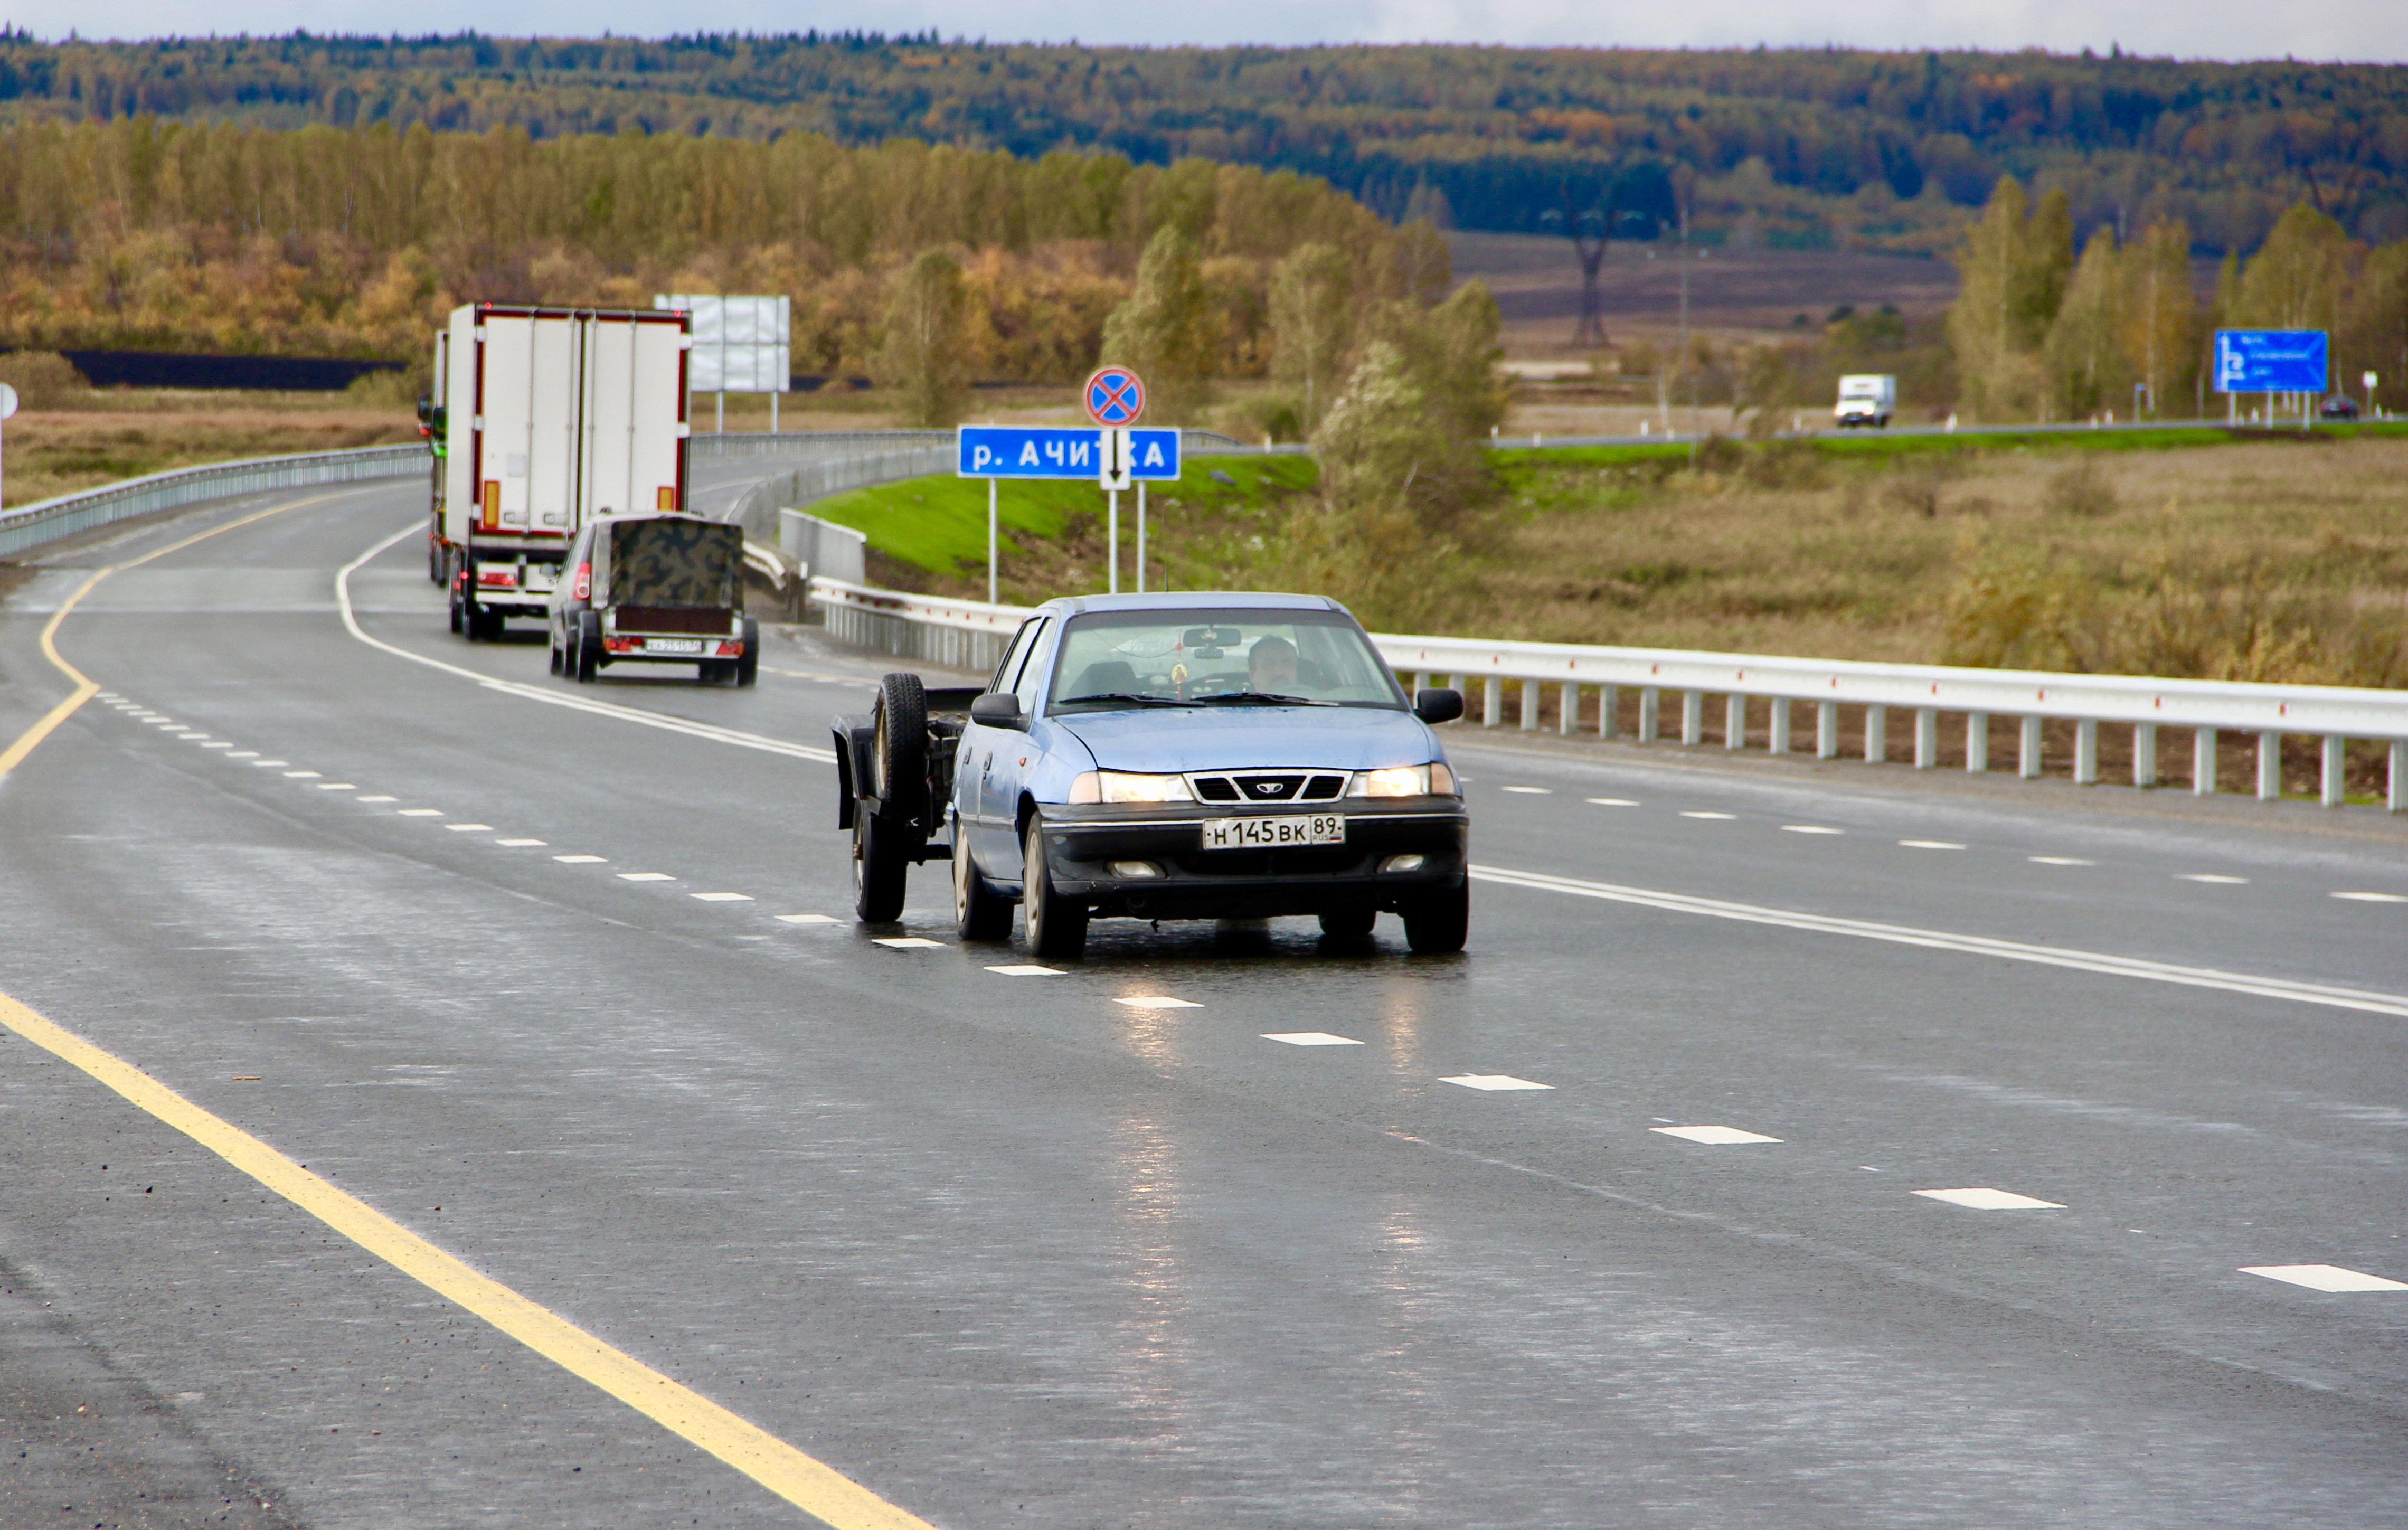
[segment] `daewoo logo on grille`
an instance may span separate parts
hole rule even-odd
[[[1282,790],[1282,783],[1269,781],[1253,783],[1256,794],[1266,795],[1279,795]]]

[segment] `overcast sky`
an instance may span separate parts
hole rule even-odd
[[[700,31],[878,30],[892,34],[935,28],[945,37],[1155,44],[1445,41],[1690,47],[1837,44],[1868,48],[2125,49],[2151,54],[2227,59],[2286,57],[2398,63],[2408,53],[2408,7],[2400,0],[1512,0],[1505,5],[1459,0],[1223,0],[1209,6],[1152,0],[1071,0],[1042,6],[977,4],[977,0],[888,0],[796,4],[759,0],[690,0],[672,7],[649,0],[223,0],[197,7],[174,0],[0,0],[0,17],[40,36],[146,37],[168,35],[311,32],[423,33],[473,29],[494,35],[593,36],[604,30],[645,36]]]

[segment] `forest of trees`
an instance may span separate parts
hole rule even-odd
[[[903,138],[1035,158],[1063,148],[1107,150],[1145,165],[1195,157],[1318,175],[1393,220],[1413,208],[1477,229],[1536,230],[1549,208],[1592,207],[1613,186],[1624,234],[1645,237],[1688,206],[1698,238],[1944,252],[2002,173],[2065,197],[2077,236],[2179,222],[2202,252],[2253,249],[2300,201],[2371,244],[2408,236],[2408,70],[2400,66],[2183,61],[2110,54],[1475,48],[1459,46],[1145,49],[982,43],[871,35],[698,36],[663,40],[312,36],[50,44],[0,33],[0,123],[113,122],[135,115],[273,127],[519,128],[537,140],[631,133],[762,141],[805,133],[854,148]]]
[[[0,133],[0,349],[79,348],[420,358],[437,318],[461,301],[494,300],[649,307],[655,292],[783,292],[795,298],[795,366],[807,375],[869,371],[881,349],[895,283],[923,250],[950,250],[966,304],[956,363],[976,379],[1069,380],[1095,363],[1109,315],[1129,295],[1140,252],[1162,227],[1177,227],[1197,250],[1197,279],[1214,312],[1211,371],[1258,376],[1268,366],[1270,291],[1275,265],[1301,244],[1341,252],[1350,286],[1372,297],[1445,284],[1444,249],[1426,224],[1402,230],[1312,179],[1193,159],[1160,167],[1105,153],[1054,152],[1034,160],[904,140],[861,150],[799,132],[771,141],[632,135],[534,141],[517,128],[475,135],[377,126],[279,131],[119,119],[104,124],[36,123]]]

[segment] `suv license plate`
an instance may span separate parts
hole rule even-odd
[[[645,642],[645,651],[650,652],[682,654],[694,654],[701,652],[704,645],[700,639],[678,638],[647,638]]]
[[[1209,820],[1203,825],[1202,848],[1207,851],[1268,848],[1283,846],[1342,844],[1347,836],[1343,814],[1325,813],[1309,815],[1268,817],[1238,817]]]

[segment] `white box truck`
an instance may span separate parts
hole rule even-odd
[[[685,511],[688,501],[690,317],[682,311],[577,309],[481,304],[458,307],[436,340],[432,392],[421,409],[437,455],[429,571],[450,589],[452,630],[474,640],[497,637],[507,618],[544,619],[571,539],[590,519],[616,511]]]
[[[1885,428],[1895,412],[1897,379],[1890,375],[1850,375],[1841,377],[1834,418],[1839,428],[1872,427]]]

